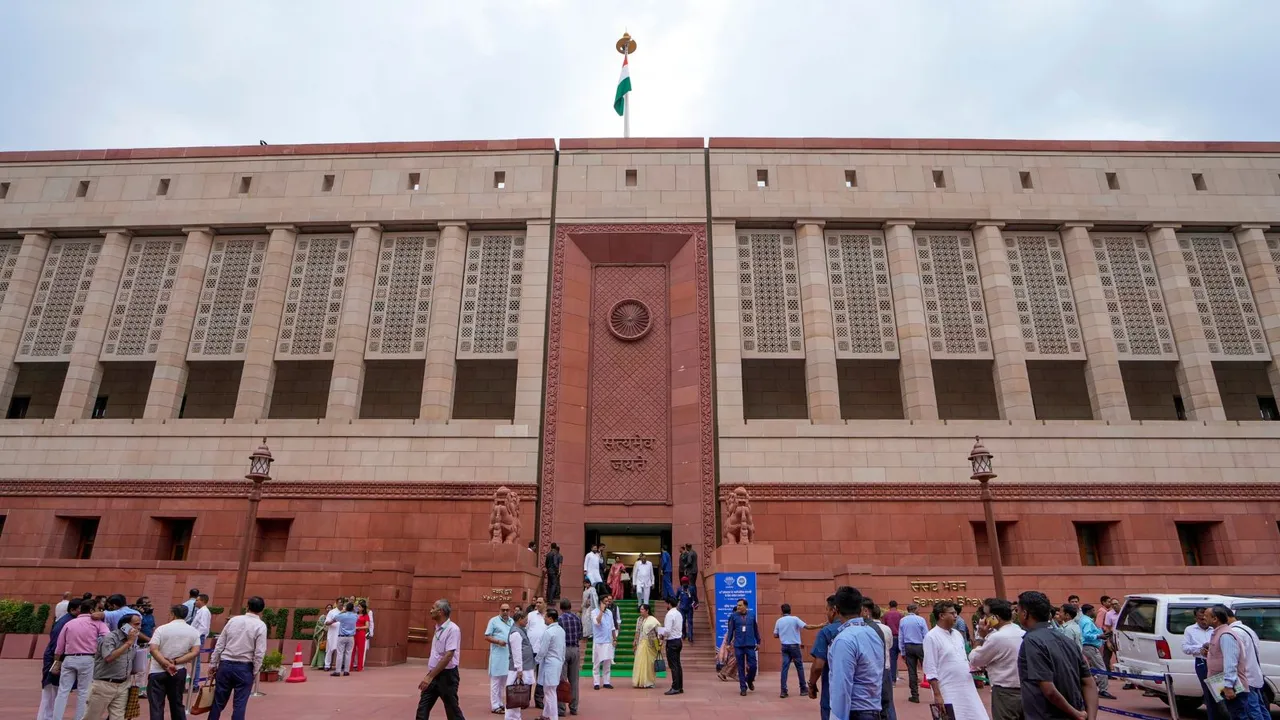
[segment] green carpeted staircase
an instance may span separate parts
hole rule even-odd
[[[621,623],[615,649],[615,656],[610,675],[614,678],[631,677],[634,663],[634,644],[635,628],[639,617],[637,600],[632,599],[614,601],[621,615]],[[592,665],[593,643],[591,639],[591,628],[584,625],[583,656],[581,678],[592,678]],[[666,672],[656,675],[660,678],[666,678]]]

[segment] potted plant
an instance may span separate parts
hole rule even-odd
[[[265,655],[261,666],[259,680],[262,682],[276,682],[279,677],[279,672],[283,659],[282,653],[278,650],[272,650]]]

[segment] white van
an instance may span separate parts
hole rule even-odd
[[[1184,631],[1195,622],[1194,609],[1219,604],[1230,605],[1241,598],[1221,595],[1165,594],[1127,595],[1118,619],[1115,637],[1118,657],[1115,668],[1120,672],[1159,676],[1169,673],[1172,677],[1173,693],[1177,699],[1179,715],[1185,715],[1203,705],[1202,690],[1194,669],[1194,659],[1181,651]],[[1168,690],[1163,684],[1148,680],[1133,680],[1138,687],[1156,693],[1168,704]]]

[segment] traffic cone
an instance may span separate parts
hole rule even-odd
[[[291,683],[295,683],[306,682],[306,678],[303,667],[302,645],[299,641],[296,651],[290,675],[286,678],[286,682]]]

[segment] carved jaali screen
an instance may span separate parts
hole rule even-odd
[[[246,352],[268,240],[264,237],[250,237],[234,238],[214,237],[198,304],[189,347],[188,359],[213,359],[228,360],[243,359]]]
[[[50,246],[23,332],[17,355],[19,361],[64,361],[70,358],[102,247],[102,240],[53,240]]]
[[[7,294],[12,277],[17,264],[21,248],[21,241],[0,241],[0,305],[2,305]]]
[[[463,285],[457,356],[464,359],[483,358],[515,358],[518,347],[522,281],[525,252],[525,235],[509,233],[474,233],[468,239]]]
[[[670,391],[670,354],[667,268],[663,265],[598,265],[593,268],[591,319],[589,446],[587,492],[588,502],[667,502],[670,495],[669,437]]]
[[[1152,252],[1147,238],[1139,234],[1104,234],[1094,233],[1092,241],[1113,335],[1120,359],[1172,360],[1177,358],[1176,347],[1156,271]]]
[[[826,233],[826,259],[833,314],[837,357],[844,359],[869,358],[898,358],[898,347],[885,239],[880,231],[848,231]]]
[[[438,245],[438,233],[401,233],[382,236],[372,303],[366,357],[373,358],[425,358]]]
[[[1254,300],[1235,238],[1229,234],[1178,234],[1178,243],[1193,292],[1198,314],[1210,353],[1219,359],[1268,360],[1270,356]]]
[[[737,239],[742,356],[750,358],[767,357],[804,357],[804,349],[797,248],[794,233],[787,231],[739,231]]]
[[[1273,235],[1267,234],[1265,238],[1273,268],[1272,268],[1278,278],[1280,278],[1280,235]]]
[[[1057,233],[1005,233],[1004,238],[1025,354],[1029,358],[1084,359],[1084,347],[1061,239]]]
[[[975,245],[970,232],[921,232],[914,233],[924,299],[931,354],[933,358],[991,358],[992,354],[987,318],[982,293]]]
[[[102,359],[151,360],[155,358],[181,261],[185,238],[132,239],[126,259],[122,275],[112,308],[102,352]]]
[[[336,346],[337,334],[352,244],[351,235],[306,235],[297,238],[287,287],[276,356],[303,359],[332,359]]]

